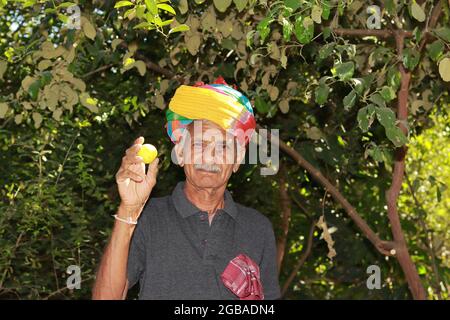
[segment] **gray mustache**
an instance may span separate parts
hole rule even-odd
[[[210,164],[194,164],[194,168],[198,170],[203,170],[205,171],[217,173],[221,171],[220,167],[214,164],[208,165]]]

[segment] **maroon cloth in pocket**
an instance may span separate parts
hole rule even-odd
[[[231,260],[221,275],[221,278],[225,286],[229,289],[242,300],[263,300],[264,298],[263,290],[260,278],[260,273],[259,266],[249,257],[243,254],[240,254]]]

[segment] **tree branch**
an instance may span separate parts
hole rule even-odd
[[[379,237],[359,214],[356,210],[340,192],[325,176],[295,150],[281,140],[274,139],[274,142],[279,145],[279,148],[293,159],[295,160],[298,165],[308,171],[315,181],[322,185],[345,210],[349,216],[372,244],[374,245],[379,252],[385,255],[391,256],[391,250],[394,249],[394,243],[387,241],[382,241]],[[261,126],[257,125],[258,130],[263,128]],[[267,133],[267,134],[270,139],[270,133]]]
[[[282,289],[281,294],[282,297],[284,297],[292,282],[295,278],[299,270],[303,265],[311,253],[312,252],[312,248],[314,232],[317,221],[312,219],[311,223],[307,240],[306,248],[294,267],[288,278],[285,282]]]
[[[422,300],[426,299],[426,293],[423,287],[415,265],[411,259],[401,225],[397,207],[397,201],[401,190],[403,177],[405,170],[405,157],[407,148],[404,146],[396,150],[391,186],[386,192],[387,214],[391,225],[391,229],[395,245],[395,253],[398,261],[401,266],[406,278],[410,290],[414,299]],[[398,64],[401,77],[401,85],[398,93],[397,116],[400,129],[407,135],[408,131],[407,127],[408,105],[408,95],[411,76],[411,72],[407,71],[402,62]],[[398,58],[401,60],[404,44],[404,33],[398,30],[395,34],[396,47]]]
[[[101,72],[110,68],[114,65],[112,64],[107,64],[89,72],[88,72],[81,76],[81,78],[86,78],[91,76],[96,73]]]
[[[335,28],[331,31],[340,36],[349,36],[360,37],[373,36],[381,38],[389,38],[393,36],[394,31],[390,30],[382,29],[351,29]],[[405,35],[405,37],[412,37],[413,33],[409,31],[403,31]]]
[[[288,233],[291,214],[291,200],[289,196],[286,178],[286,173],[283,165],[280,169],[279,182],[279,187],[280,203],[282,223],[281,225],[282,229],[282,234],[279,236],[277,244],[277,257],[278,275],[280,272],[282,263],[284,258],[286,247],[287,237]]]
[[[171,71],[167,69],[161,67],[157,64],[151,61],[144,55],[136,51],[133,55],[138,59],[143,60],[146,65],[147,69],[163,75],[171,80],[172,78],[183,84],[185,80],[181,77],[177,76]],[[122,41],[119,45],[119,47],[124,48],[122,49],[128,50],[128,45],[126,41]]]
[[[436,25],[442,11],[442,2],[438,0],[438,3],[434,6],[430,16],[429,17],[424,31],[423,32],[423,36],[419,46],[419,52],[423,52],[422,51],[429,38],[430,34],[429,30],[434,28]]]

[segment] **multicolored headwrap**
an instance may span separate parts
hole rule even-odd
[[[193,86],[181,85],[176,91],[169,104],[169,107],[166,112],[166,130],[173,143],[178,143],[184,129],[194,120],[202,119],[211,121],[218,125],[225,130],[236,136],[239,143],[246,145],[255,129],[256,124],[251,103],[245,95],[226,84],[221,76],[212,84],[205,84],[201,82],[197,83]]]

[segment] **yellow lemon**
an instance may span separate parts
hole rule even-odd
[[[154,145],[148,144],[141,145],[142,146],[137,154],[139,156],[143,158],[144,162],[144,163],[148,164],[152,162],[157,156],[158,154],[157,150]]]

